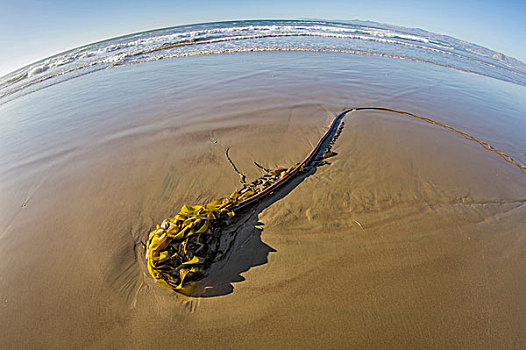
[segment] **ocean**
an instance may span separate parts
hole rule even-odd
[[[1,348],[149,348],[158,347],[269,348],[520,348],[525,346],[526,300],[526,220],[526,66],[521,62],[479,46],[439,34],[369,22],[285,21],[236,21],[175,27],[128,35],[76,48],[35,63],[0,78],[0,319],[3,329]],[[334,155],[252,208],[230,232],[232,243],[221,260],[213,263],[193,295],[177,294],[155,283],[146,269],[144,242],[156,225],[178,213],[183,205],[199,205],[231,194],[242,186],[224,151],[250,182],[263,175],[262,168],[289,167],[304,160],[337,115],[351,108],[333,148]]]

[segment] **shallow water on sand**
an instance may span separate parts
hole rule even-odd
[[[254,161],[268,167],[287,166],[303,160],[327,128],[334,115],[351,106],[386,107],[422,115],[462,130],[512,156],[517,162],[526,163],[526,87],[423,63],[337,53],[263,52],[186,57],[100,71],[16,99],[0,106],[0,285],[2,348],[83,347],[145,348],[154,346],[217,347],[249,346],[312,347],[518,347],[525,346],[526,292],[526,174],[494,153],[448,130],[389,112],[361,111],[349,114],[328,164],[258,207],[239,234],[227,260],[213,266],[201,298],[174,296],[154,284],[145,272],[140,242],[154,225],[177,212],[183,204],[199,204],[231,193],[241,185],[224,156],[224,148],[250,180],[261,175]]]

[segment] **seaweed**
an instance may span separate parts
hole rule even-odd
[[[305,173],[317,166],[324,163],[324,159],[334,155],[331,149],[342,130],[343,124],[342,119],[352,109],[348,109],[336,116],[326,132],[306,158],[301,162],[288,167],[281,167],[274,169],[267,169],[255,162],[256,165],[266,173],[248,184],[246,178],[238,169],[230,157],[228,147],[225,151],[226,158],[240,177],[242,188],[225,197],[219,198],[203,205],[183,205],[179,213],[173,217],[167,218],[150,233],[146,246],[146,258],[148,272],[156,282],[177,292],[185,293],[185,286],[206,276],[206,272],[212,263],[221,260],[231,246],[223,237],[235,235],[235,230],[227,229],[236,222],[237,216],[264,198],[272,194],[290,181],[299,174]]]
[[[190,283],[204,278],[211,264],[222,259],[231,247],[240,223],[239,216],[260,201],[273,194],[300,174],[311,172],[318,166],[325,164],[325,159],[333,156],[332,147],[343,129],[343,119],[346,114],[353,111],[372,110],[391,112],[421,120],[459,134],[471,141],[478,143],[486,149],[498,154],[506,161],[516,166],[526,174],[526,166],[516,161],[509,155],[496,149],[487,142],[481,141],[469,134],[434,120],[407,112],[381,107],[359,107],[345,110],[335,117],[328,129],[305,159],[301,162],[288,167],[281,167],[274,169],[268,169],[255,162],[253,163],[265,172],[262,176],[247,184],[245,175],[239,171],[229,155],[229,147],[225,151],[225,156],[239,177],[242,187],[228,196],[217,199],[203,205],[184,205],[176,216],[167,218],[150,233],[146,246],[146,254],[147,270],[156,282],[176,292],[187,294],[189,291],[187,287]]]

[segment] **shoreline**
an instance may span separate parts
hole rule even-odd
[[[526,321],[525,254],[526,177],[520,169],[472,141],[422,120],[380,110],[354,111],[331,150],[337,154],[311,176],[254,213],[239,232],[228,257],[213,267],[206,283],[216,286],[200,299],[171,295],[148,279],[136,245],[155,224],[176,213],[183,204],[201,204],[237,190],[240,180],[225,157],[225,147],[249,182],[262,175],[254,161],[269,169],[294,164],[306,158],[343,106],[383,106],[432,118],[436,122],[470,134],[523,162],[526,103],[516,99],[524,89],[481,77],[373,57],[343,58],[338,54],[265,53],[185,58],[185,69],[169,61],[119,70],[109,70],[38,92],[16,105],[0,106],[0,120],[12,121],[2,132],[1,180],[0,293],[3,310],[0,316],[5,334],[0,341],[2,347],[99,347],[111,348],[173,346],[183,343],[191,347],[353,347],[368,348],[449,347],[470,348],[526,345],[522,326]]]

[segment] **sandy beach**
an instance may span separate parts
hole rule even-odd
[[[289,166],[304,159],[338,113],[352,106],[387,107],[423,115],[469,133],[525,163],[526,102],[517,98],[524,95],[525,87],[445,68],[381,57],[362,57],[336,53],[264,52],[181,58],[97,72],[23,97],[1,107],[0,116],[15,122],[3,127],[3,149],[9,149],[0,165],[0,244],[1,348],[228,348],[523,348],[526,344],[526,174],[491,151],[446,129],[389,112],[359,111],[345,116],[345,126],[333,149],[337,154],[312,174],[260,204],[239,233],[228,258],[212,267],[199,297],[174,295],[156,284],[145,271],[144,252],[140,244],[156,224],[179,211],[183,204],[202,204],[240,188],[239,179],[225,157],[225,147],[249,180],[262,175],[253,161],[268,167]]]

